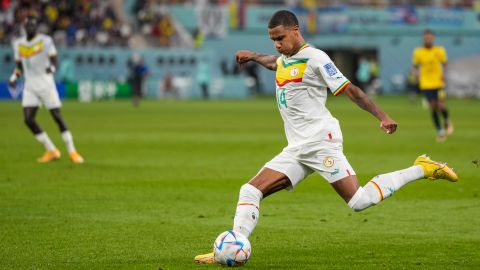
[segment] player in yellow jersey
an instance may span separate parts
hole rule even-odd
[[[276,71],[276,82],[277,104],[284,124],[288,145],[275,157],[261,168],[258,174],[240,188],[239,198],[234,219],[233,230],[247,237],[252,233],[259,219],[260,200],[283,189],[293,189],[310,174],[316,172],[326,179],[353,211],[360,211],[377,204],[389,197],[403,186],[413,181],[426,178],[433,179],[446,179],[453,182],[459,179],[453,170],[444,163],[433,161],[425,155],[419,156],[411,167],[376,176],[364,186],[360,186],[355,172],[343,152],[343,139],[338,120],[334,118],[326,107],[328,90],[335,96],[343,93],[353,102],[376,117],[380,123],[380,127],[386,134],[392,134],[396,131],[397,123],[379,107],[359,88],[351,83],[340,71],[324,52],[307,44],[300,32],[297,17],[289,11],[283,10],[275,13],[270,20],[268,27],[269,36],[280,56],[264,55],[248,51],[239,51],[236,56],[237,62],[241,65],[251,61],[256,62],[269,69]],[[194,261],[198,263],[215,263],[214,253],[195,256]]]
[[[419,80],[419,87],[428,101],[431,111],[432,117],[437,133],[437,141],[441,142],[446,140],[446,136],[453,133],[453,126],[450,120],[445,99],[445,76],[448,63],[448,59],[445,49],[441,46],[434,45],[435,34],[430,30],[426,30],[423,35],[423,47],[416,48],[413,53],[413,65]],[[444,122],[441,126],[439,114],[443,116]]]
[[[13,46],[17,68],[11,76],[9,81],[10,87],[15,87],[18,78],[23,75],[25,79],[25,85],[22,98],[22,104],[25,123],[34,135],[37,140],[44,145],[46,151],[37,161],[41,163],[46,163],[60,158],[60,152],[55,146],[45,131],[42,130],[35,119],[39,106],[43,104],[50,112],[61,132],[62,137],[65,142],[71,161],[75,163],[83,163],[83,159],[78,153],[75,148],[71,132],[68,130],[60,112],[61,103],[57,92],[53,74],[55,72],[57,63],[57,52],[51,37],[43,34],[37,33],[37,17],[29,16],[26,20],[24,25],[26,36],[21,37],[13,42]]]

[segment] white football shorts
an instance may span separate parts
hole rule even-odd
[[[52,109],[61,107],[61,102],[55,86],[54,88],[37,90],[25,89],[23,90],[22,105],[24,107],[38,107],[42,104],[48,109]]]
[[[270,161],[265,164],[264,167],[283,173],[290,179],[292,185],[289,189],[293,189],[304,179],[314,171],[318,173],[331,184],[336,181],[355,174],[355,172],[343,153],[342,143],[338,142],[339,143],[330,143],[320,150],[316,151],[309,151],[306,149],[303,151],[292,151],[285,149]]]

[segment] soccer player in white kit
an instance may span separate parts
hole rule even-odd
[[[68,129],[60,113],[61,102],[56,87],[53,75],[56,69],[57,63],[57,52],[51,37],[43,34],[37,33],[37,21],[36,17],[31,16],[27,17],[24,25],[26,36],[21,37],[13,42],[14,56],[17,66],[9,81],[10,86],[14,87],[19,77],[23,75],[25,79],[22,102],[25,123],[32,132],[37,140],[44,145],[46,151],[37,161],[41,163],[46,163],[60,158],[60,152],[55,146],[45,131],[43,131],[36,121],[35,116],[40,105],[43,104],[50,112],[61,132],[62,137],[65,142],[71,161],[75,163],[83,163],[83,159],[75,148],[72,135]]]
[[[271,194],[284,189],[292,189],[313,172],[317,172],[331,184],[336,191],[354,211],[361,211],[380,202],[390,196],[407,183],[420,179],[444,179],[454,182],[458,180],[456,173],[444,163],[432,161],[427,155],[419,156],[409,168],[376,176],[364,186],[360,186],[354,171],[343,152],[343,140],[338,120],[333,117],[325,106],[328,88],[334,96],[344,93],[355,103],[363,109],[369,112],[379,120],[381,129],[389,135],[395,132],[397,124],[362,91],[345,77],[325,53],[306,44],[300,32],[296,16],[291,12],[283,10],[275,13],[270,20],[268,27],[268,33],[276,49],[282,56],[263,55],[248,51],[239,51],[236,55],[237,62],[242,65],[250,61],[254,61],[269,69],[276,71],[276,94],[278,106],[284,123],[288,146],[279,154],[270,161],[246,184],[241,187],[233,227],[234,231],[249,237],[258,222],[260,201]],[[195,256],[194,261],[198,263],[214,263],[214,253]]]

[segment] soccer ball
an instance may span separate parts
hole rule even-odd
[[[241,266],[245,264],[248,260],[250,256],[251,252],[251,246],[249,241],[246,237],[239,233],[231,230],[222,233],[218,236],[214,243],[214,258],[215,262],[220,264],[224,266]]]

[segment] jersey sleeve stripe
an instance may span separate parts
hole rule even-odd
[[[340,94],[351,82],[347,80],[348,81],[346,81],[339,87],[333,92],[334,96],[336,96]]]

